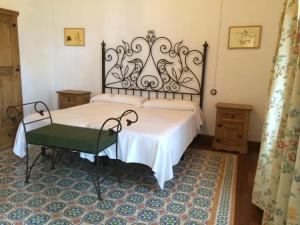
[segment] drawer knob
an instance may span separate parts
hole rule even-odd
[[[67,101],[70,102],[70,98],[68,98]]]
[[[231,115],[231,118],[234,119],[236,117],[233,115]]]
[[[222,127],[222,124],[218,124],[218,127]]]
[[[238,136],[241,140],[243,137],[243,135],[239,134]]]
[[[216,139],[217,142],[221,142],[221,140],[220,139]]]
[[[10,133],[8,133],[8,137],[11,137],[13,135]]]

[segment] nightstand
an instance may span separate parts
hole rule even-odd
[[[57,91],[58,97],[59,109],[62,109],[77,106],[83,104],[89,103],[90,99],[90,95],[91,93],[87,91],[71,90],[63,90],[61,91]]]
[[[217,112],[216,118],[215,139],[213,145],[214,149],[221,149],[231,151],[236,151],[242,153],[247,153],[248,132],[250,117],[250,113],[253,108],[251,105],[238,104],[222,103],[216,104]]]

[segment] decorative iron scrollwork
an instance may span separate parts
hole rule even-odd
[[[119,88],[133,90],[153,91],[192,94],[200,94],[201,79],[198,78],[202,68],[198,67],[203,63],[204,54],[197,50],[189,50],[189,48],[183,45],[182,40],[173,45],[169,38],[163,37],[156,37],[154,31],[150,30],[146,37],[137,37],[133,39],[131,43],[124,42],[115,48],[108,48],[105,52],[105,62],[106,66],[105,77],[105,88]]]
[[[200,106],[202,109],[203,101],[204,84],[206,61],[206,57],[208,45],[205,41],[202,52],[198,50],[191,50],[183,44],[183,40],[174,44],[166,37],[157,37],[154,31],[150,30],[145,37],[136,37],[129,43],[124,41],[115,48],[105,48],[105,42],[102,43],[102,91],[104,94],[107,87],[112,92],[115,88],[118,92],[124,89],[126,94],[129,89],[134,92],[139,91],[141,96],[145,91],[150,99],[150,93],[154,92],[158,98],[158,93],[163,93],[165,99],[167,94],[171,94],[174,99],[176,94],[180,94],[183,100],[183,95],[190,95],[191,100],[194,95],[200,95]]]

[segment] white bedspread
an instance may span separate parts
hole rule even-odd
[[[119,135],[119,152],[118,158],[123,161],[128,163],[135,162],[144,164],[150,167],[154,173],[160,187],[163,189],[164,185],[164,182],[173,178],[173,166],[177,164],[184,152],[197,134],[198,129],[200,125],[197,121],[195,112],[191,111],[180,111],[160,109],[140,108],[136,110],[139,116],[138,122],[132,126],[127,127],[123,126],[124,130]],[[115,158],[115,146],[110,146],[106,151],[110,159],[111,158]],[[91,160],[94,158],[89,154],[83,154],[82,156]],[[90,127],[97,128],[97,126],[90,125]]]
[[[123,129],[119,135],[119,153],[118,158],[125,162],[143,163],[153,169],[159,185],[163,190],[164,182],[173,178],[173,171],[172,166],[177,164],[186,149],[198,132],[202,123],[199,116],[195,111],[181,111],[161,109],[143,108],[133,108],[129,105],[110,103],[96,102],[93,103],[67,109],[52,112],[53,122],[62,124],[86,127],[95,128],[99,128],[102,123],[109,117],[117,116],[127,109],[134,109],[138,114],[139,118],[138,122],[128,127],[124,124]],[[14,148],[14,153],[21,157],[25,157],[25,138],[22,126],[19,127]],[[110,158],[115,158],[115,147],[114,145],[105,150]],[[81,153],[81,157],[86,158],[93,162],[94,158],[92,154]]]

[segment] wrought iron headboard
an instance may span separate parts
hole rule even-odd
[[[166,99],[170,94],[173,99],[179,96],[183,99],[187,94],[192,101],[194,96],[200,96],[200,100],[199,104],[202,109],[203,104],[203,100],[207,52],[208,45],[206,41],[203,45],[203,51],[195,50],[189,50],[187,46],[182,45],[182,41],[173,45],[169,38],[165,37],[156,37],[154,31],[148,31],[147,37],[135,37],[130,44],[124,41],[122,45],[119,45],[115,48],[105,48],[106,44],[102,41],[102,94],[108,89],[112,94],[115,89],[119,94],[122,89],[127,94],[129,90],[134,96],[137,92],[142,96],[145,92],[149,97],[153,94],[158,98],[160,94]]]

